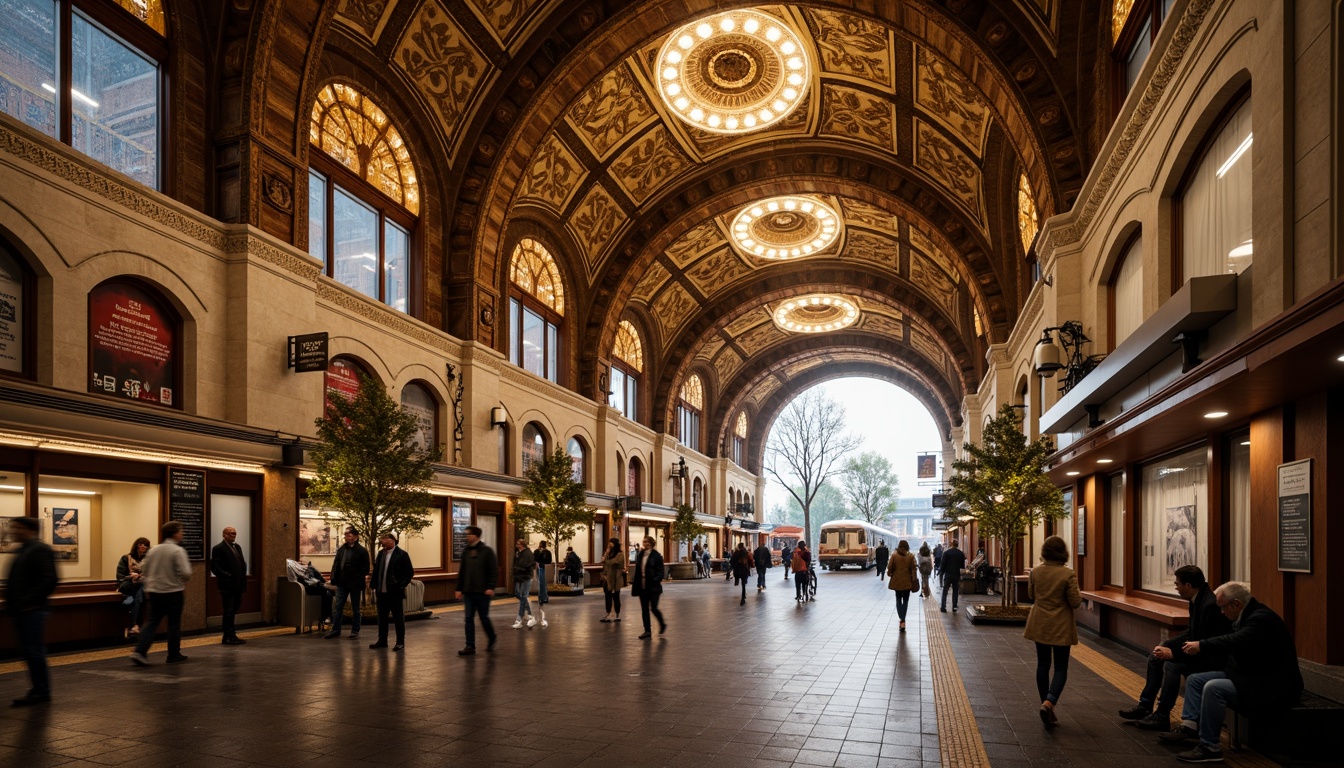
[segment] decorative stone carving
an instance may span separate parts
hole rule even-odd
[[[827,10],[809,8],[806,12],[820,56],[821,67],[824,71],[867,81],[888,88],[893,84],[893,61],[891,32],[882,24],[849,14]]]
[[[962,140],[979,155],[983,155],[983,146],[988,133],[991,113],[978,88],[959,70],[944,58],[923,46],[915,45],[915,102],[929,116]]]
[[[587,175],[586,169],[564,143],[557,133],[551,131],[534,154],[531,162],[521,181],[518,193],[520,201],[538,202],[558,214],[563,211]]]
[[[407,74],[429,101],[439,117],[445,135],[454,136],[489,69],[487,59],[471,42],[469,37],[437,0],[426,0],[415,15],[398,45],[394,60]]]
[[[603,160],[626,138],[657,118],[657,114],[636,82],[626,64],[620,64],[607,73],[577,99],[567,112],[565,119],[599,160]]]
[[[686,276],[703,296],[711,297],[716,293],[750,272],[750,268],[744,264],[732,249],[724,247],[697,262],[685,272]]]
[[[655,193],[662,184],[690,166],[692,162],[677,145],[665,127],[658,125],[626,149],[611,165],[609,172],[634,203],[641,204]]]
[[[823,88],[822,105],[822,116],[819,133],[861,141],[892,153],[896,154],[895,105],[886,99],[858,89],[836,85],[827,85]]]
[[[675,332],[696,309],[700,305],[680,283],[672,282],[655,300],[651,307],[652,313],[662,329],[665,348],[676,340]]]
[[[684,267],[702,254],[727,242],[716,225],[712,222],[698,226],[681,236],[665,249],[666,253],[678,267]]]
[[[285,180],[274,174],[268,173],[263,175],[263,185],[266,202],[273,207],[283,212],[288,213],[292,212],[293,204],[293,195],[291,186]]]
[[[916,117],[915,122],[915,165],[941,184],[946,191],[969,212],[982,231],[987,231],[986,218],[984,207],[981,170],[972,159],[930,125]]]
[[[644,275],[637,284],[632,294],[632,300],[648,303],[659,289],[670,277],[670,273],[660,264],[655,262],[649,266]]]
[[[594,183],[567,221],[567,227],[582,247],[589,275],[593,274],[603,252],[612,241],[616,233],[627,221],[626,215],[602,185]]]

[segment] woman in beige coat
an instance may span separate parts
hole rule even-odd
[[[919,583],[918,570],[916,559],[911,553],[907,541],[901,540],[888,562],[887,571],[889,578],[888,589],[895,591],[897,611],[900,622],[900,633],[906,630],[906,616],[911,592],[917,588]]]
[[[618,538],[611,538],[603,554],[601,582],[606,606],[606,614],[601,622],[620,622],[620,592],[625,583],[628,567],[627,556]]]
[[[1041,551],[1042,563],[1031,571],[1028,582],[1028,594],[1033,603],[1023,636],[1036,643],[1037,659],[1036,683],[1042,702],[1039,713],[1043,723],[1049,728],[1058,723],[1054,710],[1066,682],[1071,646],[1079,643],[1073,611],[1081,605],[1080,589],[1075,572],[1066,566],[1068,552],[1066,542],[1056,535],[1046,538]],[[1054,666],[1053,678],[1050,673],[1052,658]]]

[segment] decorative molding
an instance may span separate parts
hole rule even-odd
[[[403,315],[363,297],[351,293],[342,286],[329,279],[320,279],[315,288],[315,294],[318,300],[331,304],[401,335],[407,337],[456,359],[461,359],[461,345],[443,333],[426,326],[422,327]]]
[[[571,407],[582,409],[596,419],[599,404],[594,401],[580,396],[562,387],[513,365],[504,365],[499,368],[498,375],[502,379],[518,385],[528,390],[533,394],[542,394]]]
[[[322,267],[310,259],[289,252],[258,237],[255,232],[249,230],[226,233],[220,250],[226,254],[235,255],[245,253],[281,268],[310,282],[317,280],[322,271]]]

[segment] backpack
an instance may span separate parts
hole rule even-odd
[[[801,572],[807,570],[807,563],[801,550],[795,549],[792,556],[791,568],[795,572]]]

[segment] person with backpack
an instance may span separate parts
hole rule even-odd
[[[731,558],[731,564],[734,581],[734,586],[741,585],[741,595],[740,606],[745,604],[746,587],[749,579],[753,561],[751,553],[747,551],[744,543],[739,543]]]
[[[796,596],[796,602],[805,602],[810,599],[807,593],[808,577],[811,561],[811,557],[806,542],[800,541],[792,554],[791,569],[795,576]]]

